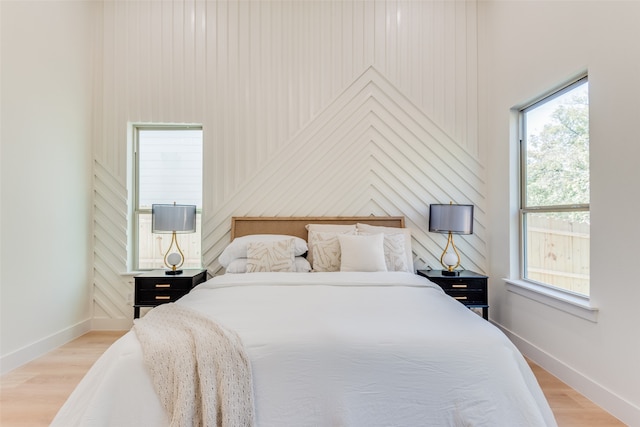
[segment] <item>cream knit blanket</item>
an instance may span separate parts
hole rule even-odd
[[[155,389],[168,416],[171,426],[180,427],[195,426],[212,427],[216,426],[241,427],[254,425],[254,406],[250,363],[240,339],[236,333],[225,328],[196,311],[174,303],[157,306],[135,322],[134,329],[142,346],[145,364],[150,372]]]

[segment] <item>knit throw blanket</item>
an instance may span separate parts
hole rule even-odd
[[[134,329],[142,346],[144,361],[151,375],[155,389],[167,413],[172,427],[203,426],[241,427],[254,425],[254,406],[250,363],[239,336],[196,311],[173,303],[168,303],[154,308],[135,322]]]

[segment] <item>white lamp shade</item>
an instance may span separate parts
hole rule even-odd
[[[154,204],[152,207],[152,233],[162,234],[163,233],[194,233],[196,230],[196,205]]]
[[[473,215],[474,205],[438,204],[431,204],[429,218],[429,231],[433,232],[459,234],[473,234]]]

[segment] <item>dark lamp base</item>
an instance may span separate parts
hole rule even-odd
[[[460,271],[458,270],[450,271],[446,270],[442,270],[442,273],[440,273],[444,276],[458,276],[460,275]]]
[[[183,273],[183,271],[181,270],[168,270],[164,272],[166,273],[164,274],[169,275],[179,275]]]

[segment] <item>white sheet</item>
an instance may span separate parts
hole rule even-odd
[[[260,273],[218,276],[200,285],[178,302],[199,310],[237,332],[244,342],[252,364],[257,423],[259,427],[316,426],[555,426],[555,420],[533,374],[518,351],[499,330],[448,296],[424,278],[410,273],[342,273]],[[99,360],[71,396],[54,421],[53,426],[164,426],[167,422],[142,362],[141,350],[134,334],[130,332],[113,345]]]

